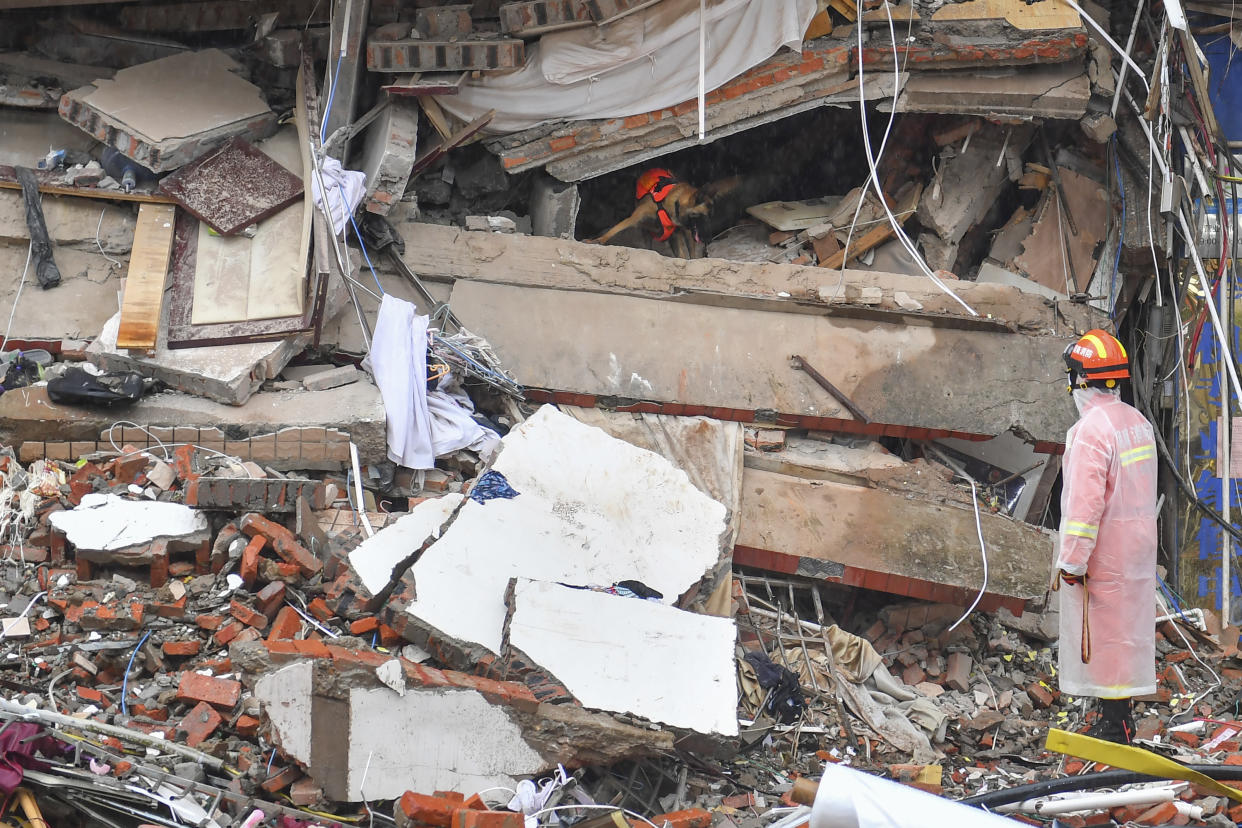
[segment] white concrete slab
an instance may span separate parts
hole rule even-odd
[[[665,603],[672,603],[720,560],[720,534],[725,531],[726,508],[694,487],[687,475],[662,457],[606,435],[602,430],[582,424],[547,405],[505,437],[495,467],[520,494],[515,498],[466,503],[442,539],[431,545],[413,568],[419,596],[406,610],[449,636],[500,651],[506,609],[503,597],[511,577],[582,584],[608,584],[634,578],[663,593]]]
[[[490,703],[480,693],[470,690],[417,691],[401,697],[391,690],[353,688],[349,693],[343,742],[333,743],[327,751],[336,754],[320,763],[318,750],[311,772],[325,784],[325,792],[334,799],[352,801],[393,799],[408,791],[446,790],[472,792],[500,786],[515,788],[515,778],[545,771],[547,763],[524,739],[519,726],[504,707]],[[324,710],[327,716],[340,715],[334,710]]]
[[[209,527],[205,514],[180,504],[159,502],[126,500],[111,494],[90,493],[84,496],[76,508],[52,513],[49,519],[53,527],[65,533],[69,542],[80,550],[109,551],[147,543],[157,538],[176,538],[207,532]]]
[[[302,661],[287,666],[270,674],[261,676],[255,683],[254,693],[272,726],[274,740],[289,757],[303,764],[311,763],[313,688],[313,675],[314,667],[312,661]]]
[[[451,493],[438,498],[422,501],[407,514],[365,540],[349,553],[348,559],[355,572],[372,595],[378,594],[391,580],[393,567],[423,545],[428,538],[438,536],[440,528],[465,496]]]
[[[737,695],[734,658],[737,629],[733,620],[688,612],[651,601],[567,587],[560,584],[519,579],[516,584],[509,633],[509,644],[552,673],[585,707],[640,716],[670,726],[730,736],[737,735]]]

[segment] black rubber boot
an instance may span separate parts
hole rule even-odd
[[[1087,732],[1087,736],[1129,746],[1134,740],[1135,728],[1131,707],[1131,698],[1121,699],[1099,699],[1100,718]]]

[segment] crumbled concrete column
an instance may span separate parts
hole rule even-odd
[[[404,194],[413,166],[417,149],[418,105],[415,98],[391,97],[388,106],[364,132],[360,162],[356,165],[366,173],[366,192],[364,203],[366,210],[386,216],[393,206]]]
[[[574,238],[577,218],[581,203],[581,198],[577,185],[573,183],[561,182],[545,174],[538,174],[532,185],[530,204],[532,228],[535,235],[570,239]]]

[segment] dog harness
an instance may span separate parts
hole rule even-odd
[[[667,241],[678,227],[661,204],[678,182],[668,170],[660,168],[653,168],[642,173],[637,180],[636,191],[636,201],[640,201],[644,197],[650,195],[657,206],[657,216],[660,222],[662,233],[653,234],[656,241]]]

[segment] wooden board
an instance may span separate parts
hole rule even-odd
[[[381,89],[391,95],[399,96],[458,95],[468,73],[464,72],[446,72],[444,73],[419,73],[398,75],[391,83],[382,85]]]
[[[259,224],[253,238],[241,236],[222,237],[208,233],[206,224],[199,226],[197,262],[194,279],[193,324],[209,324],[297,316],[303,313],[307,251],[309,247],[309,232],[303,230],[309,207],[301,200],[279,211]],[[287,128],[261,144],[262,149],[287,168],[299,169],[302,164],[300,145],[292,128]]]
[[[852,261],[896,234],[890,221],[877,225],[852,242],[848,251],[842,250],[820,263],[821,268],[840,268],[848,261]],[[923,189],[921,184],[917,184],[910,188],[905,196],[893,211],[898,224],[904,224],[906,219],[913,213]]]
[[[42,194],[60,195],[143,203],[175,205],[174,200],[160,193],[136,191],[128,193],[119,189],[106,189],[95,187],[80,187],[66,186],[55,182],[59,180],[59,175],[40,170],[34,170],[39,190]],[[17,182],[14,166],[0,164],[0,189],[21,189],[21,185]]]
[[[1063,0],[1046,0],[1032,4],[1022,0],[966,0],[966,2],[947,4],[938,9],[931,17],[933,22],[1002,19],[1017,29],[1023,30],[1079,28],[1082,24],[1078,13]]]
[[[121,311],[120,325],[117,338],[117,348],[150,350],[155,348],[161,314],[164,289],[173,242],[176,208],[170,205],[142,204],[137,217]]]

